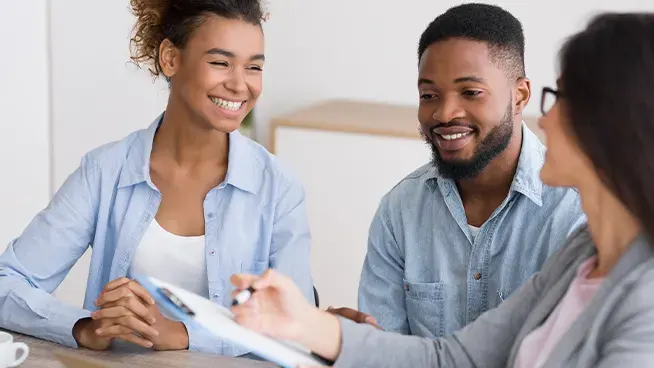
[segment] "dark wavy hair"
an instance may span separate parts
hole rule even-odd
[[[575,35],[566,42],[560,54],[563,107],[566,114],[570,119],[570,126],[581,147],[591,160],[607,185],[624,204],[639,220],[650,240],[654,240],[654,13],[606,13],[595,17],[583,31]]]

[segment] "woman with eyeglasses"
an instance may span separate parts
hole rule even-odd
[[[606,14],[596,17],[585,30],[569,39],[561,52],[561,72],[557,89],[544,88],[541,105],[544,115],[539,122],[548,139],[548,149],[541,177],[547,185],[578,188],[588,220],[587,225],[569,237],[566,246],[550,258],[543,268],[499,307],[484,314],[476,321],[449,337],[437,340],[392,334],[317,310],[307,303],[290,279],[269,271],[264,276],[236,275],[231,279],[237,288],[253,287],[256,291],[246,304],[233,308],[237,320],[243,325],[273,336],[297,341],[340,367],[639,367],[654,366],[654,168],[654,14],[644,14]]]

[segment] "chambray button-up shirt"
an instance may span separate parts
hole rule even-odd
[[[572,189],[546,187],[540,180],[539,172],[544,162],[545,148],[536,136],[523,123],[523,141],[516,173],[508,196],[479,230],[479,234],[473,238],[455,182],[439,176],[437,169],[430,165],[425,165],[406,177],[383,198],[370,228],[368,249],[362,272],[359,290],[359,309],[374,316],[385,330],[428,337],[446,336],[470,323],[485,311],[498,305],[540,268],[548,257],[561,246],[572,230],[585,222],[577,192]]]
[[[75,347],[72,328],[80,318],[88,317],[95,308],[93,303],[106,283],[127,274],[135,249],[157,212],[162,196],[151,181],[149,173],[150,155],[154,136],[160,121],[160,116],[149,128],[135,132],[122,140],[97,148],[84,156],[78,169],[70,175],[45,209],[36,216],[21,235],[10,243],[7,249],[0,257],[0,327]],[[277,163],[274,157],[263,148],[235,131],[229,134],[229,163],[225,181],[207,194],[204,200],[206,263],[197,267],[207,267],[208,293],[213,301],[228,307],[231,301],[230,275],[242,272],[259,274],[271,267],[291,277],[299,286],[308,300],[313,303],[313,289],[309,263],[310,235],[306,218],[304,190],[300,183]],[[64,304],[50,295],[89,246],[93,249],[83,309]],[[231,355],[240,355],[248,352],[187,325],[191,350]]]

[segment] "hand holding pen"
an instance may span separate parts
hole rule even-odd
[[[236,288],[232,295],[233,299],[232,308],[236,322],[246,327],[273,337],[286,339],[295,337],[300,331],[300,321],[315,309],[306,300],[299,288],[289,279],[269,269],[262,276],[250,275],[233,275],[231,281]]]
[[[333,315],[320,310],[308,302],[300,290],[291,279],[269,268],[261,277],[253,275],[234,275],[231,279],[232,284],[237,288],[232,295],[234,299],[232,310],[236,322],[245,327],[272,337],[287,340],[295,341],[308,348],[316,354],[328,360],[333,360],[338,354],[340,350],[340,325],[338,319]]]
[[[254,292],[256,290],[251,286],[246,289],[239,291],[235,292],[235,293],[233,297],[232,306],[235,306],[245,304],[250,298]]]

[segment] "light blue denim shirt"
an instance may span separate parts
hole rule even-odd
[[[136,247],[157,212],[162,196],[150,180],[149,167],[153,139],[161,116],[148,129],[136,131],[121,141],[108,144],[94,150],[84,156],[78,169],[70,175],[46,208],[35,217],[20,236],[11,242],[0,258],[0,327],[74,347],[78,346],[71,333],[74,324],[95,309],[93,302],[107,282],[127,275]],[[262,147],[235,131],[229,135],[228,170],[224,182],[209,192],[204,201],[206,264],[210,299],[224,306],[230,306],[232,287],[229,282],[230,275],[242,272],[260,274],[269,267],[289,276],[297,283],[309,301],[313,302],[313,286],[310,271],[310,236],[305,210],[305,197],[302,185],[277,163],[275,158]],[[83,309],[64,304],[50,295],[89,246],[93,247]],[[234,356],[248,352],[188,326],[191,350]]]
[[[508,196],[483,225],[474,241],[468,225],[463,205],[454,181],[440,177],[437,169],[430,164],[420,168],[401,181],[383,198],[370,228],[368,249],[363,268],[359,289],[359,309],[374,316],[385,330],[433,338],[446,336],[472,322],[485,311],[498,305],[540,268],[548,257],[561,246],[573,229],[585,222],[577,192],[572,189],[546,187],[540,180],[539,171],[543,164],[545,148],[535,135],[523,124],[523,139],[517,170]]]

